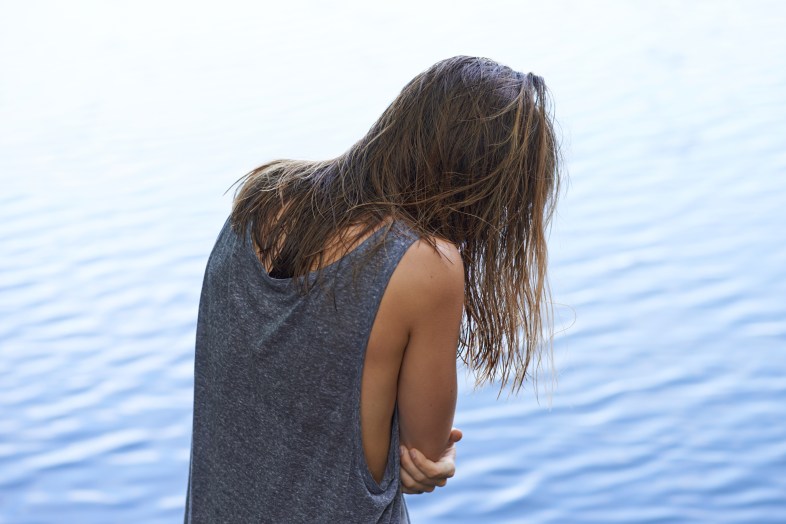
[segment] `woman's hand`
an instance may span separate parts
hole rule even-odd
[[[453,476],[455,472],[455,461],[456,451],[455,444],[464,436],[458,428],[452,428],[449,439],[449,445],[436,462],[430,460],[414,448],[409,449],[401,445],[401,466],[400,473],[403,493],[410,494],[421,494],[425,492],[431,492],[437,487],[442,487],[446,485],[447,479]]]

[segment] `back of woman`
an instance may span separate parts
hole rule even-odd
[[[560,161],[543,80],[483,58],[459,56],[441,61],[411,80],[362,139],[341,156],[325,161],[275,160],[245,174],[208,262],[201,295],[196,342],[193,437],[185,522],[410,522],[403,494],[431,492],[452,476],[457,437],[452,425],[456,406],[457,358],[477,375],[477,385],[494,381],[518,391],[548,345],[541,331],[549,322],[546,233],[560,183]]]

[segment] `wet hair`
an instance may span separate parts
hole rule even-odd
[[[475,373],[476,386],[500,380],[500,393],[509,382],[514,393],[533,375],[531,363],[539,367],[544,348],[551,357],[551,325],[553,314],[547,277],[547,233],[559,192],[562,164],[549,93],[542,77],[519,72],[485,57],[457,56],[440,61],[411,79],[361,140],[338,157],[321,161],[279,159],[264,164],[239,179],[231,214],[232,227],[243,235],[249,226],[256,251],[278,274],[297,277],[321,270],[329,238],[349,246],[391,219],[404,222],[434,248],[438,237],[457,245],[465,271],[465,299],[458,354],[466,366]],[[296,279],[303,292],[308,292],[308,279]]]

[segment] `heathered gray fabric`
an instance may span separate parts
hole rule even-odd
[[[393,416],[390,451],[383,479],[379,485],[370,473],[363,452],[359,419],[361,380],[366,344],[383,292],[396,265],[417,236],[402,223],[395,223],[381,248],[357,275],[357,286],[352,286],[352,265],[385,233],[382,227],[342,259],[324,268],[326,278],[335,277],[335,284],[300,297],[291,279],[273,279],[256,258],[248,233],[245,246],[226,220],[210,255],[204,277],[198,313],[195,354],[193,427],[185,515],[185,523],[408,523],[409,517],[399,481],[400,462],[397,406]]]

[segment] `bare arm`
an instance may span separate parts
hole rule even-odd
[[[409,337],[399,374],[397,398],[399,411],[401,443],[408,448],[415,448],[431,461],[438,461],[448,447],[456,405],[457,386],[456,365],[456,353],[464,300],[464,274],[462,262],[457,247],[441,239],[437,244],[442,256],[423,241],[416,241],[402,259],[402,281],[407,283],[399,296],[405,321],[408,327]]]

